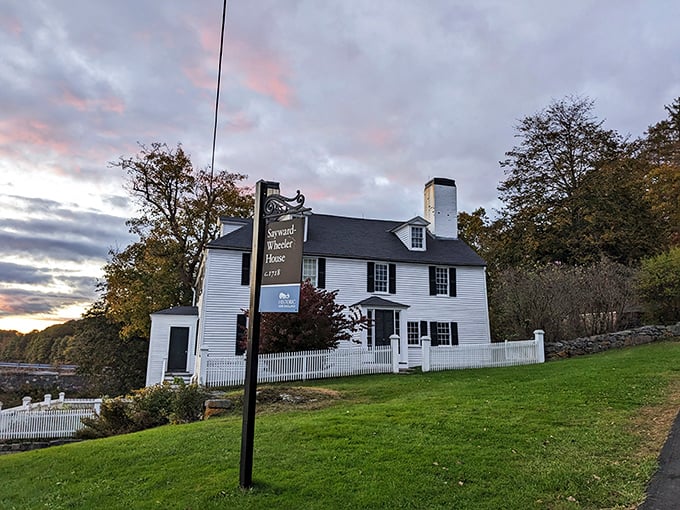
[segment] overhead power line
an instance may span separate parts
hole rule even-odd
[[[223,8],[221,32],[219,57],[216,96],[215,106],[214,125],[213,134],[212,151],[210,171],[211,173],[211,187],[212,185],[212,179],[214,172],[214,167],[218,121],[219,100],[220,94],[221,75],[224,40],[227,8],[227,0],[224,0],[223,4]]]

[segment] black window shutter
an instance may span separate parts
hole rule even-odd
[[[241,355],[246,351],[246,347],[247,319],[245,314],[237,314],[237,321],[236,338],[235,355]]]
[[[427,336],[428,326],[428,325],[427,321],[420,321],[420,336]]]
[[[244,252],[242,255],[241,279],[241,285],[249,285],[250,275],[250,253]]]
[[[374,263],[372,262],[368,262],[367,265],[367,292],[371,292],[370,293],[374,292]]]
[[[456,322],[451,322],[450,324],[451,338],[451,345],[459,345],[458,330],[458,323]]]
[[[325,290],[326,284],[326,258],[318,258],[317,263],[318,268],[317,281],[317,287]]]
[[[396,294],[396,264],[389,264],[389,293],[392,294]]]
[[[430,331],[431,345],[434,346],[440,345],[439,344],[437,333],[437,322],[430,322]]]
[[[436,295],[436,270],[435,266],[429,266],[429,294],[432,295]]]
[[[457,294],[456,270],[455,268],[449,268],[449,296],[455,297]]]

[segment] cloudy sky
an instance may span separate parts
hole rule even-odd
[[[518,120],[569,94],[587,96],[596,101],[596,113],[607,127],[635,137],[666,115],[662,107],[680,95],[680,4],[675,0],[433,0],[414,2],[395,0],[232,0],[228,3],[216,163],[217,168],[247,173],[249,185],[260,179],[280,181],[284,195],[301,189],[315,212],[403,220],[422,213],[422,186],[432,176],[456,179],[461,210],[499,208],[496,188],[504,174],[497,163],[515,142],[513,128]],[[0,328],[28,331],[78,316],[96,297],[95,287],[110,248],[124,248],[131,240],[124,221],[135,213],[122,187],[122,171],[108,163],[137,153],[137,143],[165,142],[172,146],[180,142],[198,167],[207,167],[210,158],[223,0],[1,0],[0,11]]]

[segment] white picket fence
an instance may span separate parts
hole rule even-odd
[[[32,403],[30,397],[24,397],[22,405],[17,407],[4,410],[0,409],[0,440],[21,439],[51,439],[71,437],[80,429],[85,426],[80,419],[92,417],[100,412],[102,399],[65,399],[64,393],[60,393],[58,400],[52,400],[51,395],[45,395],[44,400],[40,402]]]
[[[398,371],[398,359],[393,359],[391,346],[381,346],[373,349],[357,348],[340,348],[336,349],[283,353],[263,354],[258,356],[258,382],[276,382],[350,376],[351,375],[386,373]],[[201,355],[200,383],[208,387],[236,386],[244,384],[246,363],[245,357],[211,357],[204,351]]]
[[[258,382],[276,382],[350,376],[363,374],[396,373],[400,370],[399,337],[392,335],[390,345],[370,349],[358,347],[258,355]],[[466,344],[454,346],[440,346],[432,347],[430,338],[426,336],[421,339],[422,356],[420,360],[423,372],[456,369],[511,366],[545,362],[543,331],[537,329],[532,340],[482,344]],[[218,357],[209,355],[205,347],[199,354],[199,384],[209,387],[238,386],[245,382],[246,356],[232,357]]]
[[[466,344],[454,346],[441,346],[431,347],[431,341],[429,337],[421,338],[422,352],[422,371],[435,371],[457,369],[496,367],[541,363],[545,361],[544,346],[544,332],[537,329],[534,333],[534,339],[521,341],[506,341],[501,343],[481,344]]]

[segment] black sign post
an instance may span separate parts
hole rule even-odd
[[[260,306],[263,277],[263,269],[265,265],[265,249],[267,229],[267,220],[276,220],[283,216],[300,214],[311,209],[304,207],[304,196],[298,191],[295,198],[287,198],[277,194],[270,194],[270,190],[279,189],[277,184],[261,180],[256,183],[250,275],[250,299],[247,356],[245,379],[240,467],[240,487],[246,489],[252,487],[252,478],[254,435],[260,331]],[[301,230],[303,226],[300,220],[292,220],[278,227],[270,229],[273,238],[277,238],[277,244],[271,244],[267,252],[273,257],[291,257],[291,262],[298,260],[297,264],[301,264],[302,243]],[[284,308],[290,305],[290,293],[285,289],[281,289],[277,297],[283,304]],[[268,271],[277,271],[277,266],[273,263],[280,259],[271,259]],[[267,278],[273,283],[281,282],[270,273]],[[268,311],[280,311],[297,312],[297,304],[294,309],[285,310],[279,309]],[[279,265],[281,273],[289,271]],[[299,297],[299,276],[297,281]],[[299,259],[297,253],[299,247]],[[294,244],[296,249],[292,250]]]

